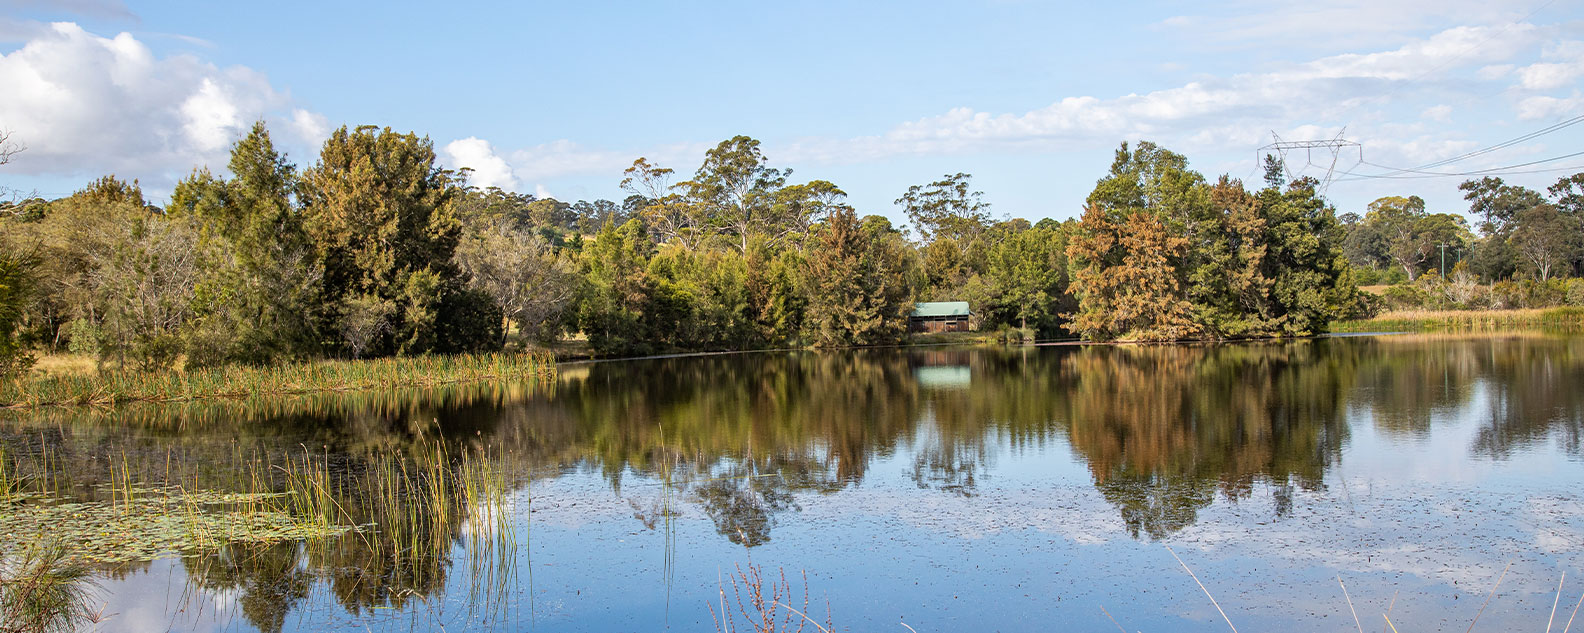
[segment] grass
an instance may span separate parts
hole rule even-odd
[[[31,408],[51,406],[111,405],[130,402],[191,402],[203,400],[341,392],[402,387],[418,387],[493,380],[514,380],[554,376],[554,361],[549,354],[530,352],[511,354],[442,355],[350,361],[330,360],[265,367],[232,366],[188,371],[138,372],[122,370],[97,373],[61,371],[32,372],[0,383],[0,408]]]
[[[1389,311],[1370,319],[1335,322],[1331,326],[1332,332],[1437,331],[1493,331],[1551,329],[1574,330],[1584,328],[1584,308],[1561,307],[1561,308],[1493,310],[1455,310],[1437,311],[1423,310]]]
[[[27,633],[82,630],[85,625],[98,624],[105,619],[103,614],[90,608],[88,604],[95,588],[88,568],[70,557],[64,545],[57,541],[49,544],[26,547],[13,555],[0,558],[0,633]]]
[[[457,537],[470,539],[469,556],[491,554],[494,561],[474,561],[478,569],[503,560],[502,554],[516,549],[510,491],[517,485],[502,456],[468,448],[456,448],[439,440],[422,442],[408,451],[380,451],[355,462],[303,450],[296,454],[265,456],[238,452],[214,465],[229,473],[224,490],[209,488],[198,474],[157,477],[158,465],[123,454],[96,461],[97,473],[77,473],[97,485],[62,484],[64,464],[52,453],[25,455],[0,453],[0,533],[18,547],[35,547],[62,538],[71,561],[111,565],[215,551],[228,545],[267,545],[283,542],[327,543],[344,538],[392,564],[426,568],[445,558]]]

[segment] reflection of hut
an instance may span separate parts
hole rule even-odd
[[[968,303],[964,301],[951,301],[949,302],[921,302],[916,304],[915,309],[909,318],[909,332],[965,332],[970,330],[969,319],[971,314]]]
[[[928,366],[918,367],[914,369],[915,378],[920,387],[926,389],[961,389],[969,387],[971,383],[972,372],[968,365],[956,365],[952,366]]]

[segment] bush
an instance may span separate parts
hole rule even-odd
[[[1426,292],[1419,287],[1407,285],[1395,285],[1387,289],[1382,298],[1386,306],[1396,310],[1422,309],[1426,303]]]
[[[1349,305],[1341,316],[1342,320],[1362,320],[1374,318],[1384,311],[1387,301],[1382,297],[1369,292],[1357,292],[1353,303]]]
[[[1565,291],[1566,301],[1568,305],[1573,306],[1584,307],[1584,278],[1575,278],[1566,280],[1565,285]]]
[[[68,326],[68,351],[73,354],[88,356],[97,356],[101,346],[102,331],[98,325],[87,319],[77,318],[70,322]]]

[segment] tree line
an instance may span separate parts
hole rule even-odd
[[[1371,202],[1362,216],[1351,212],[1340,217],[1348,230],[1343,249],[1362,283],[1394,285],[1384,295],[1393,307],[1451,309],[1506,308],[1534,308],[1561,305],[1584,305],[1584,181],[1583,173],[1561,178],[1542,193],[1526,187],[1510,185],[1495,176],[1464,181],[1459,187],[1469,205],[1467,217],[1476,219],[1472,226],[1463,214],[1430,212],[1419,196],[1390,196]]]
[[[1114,163],[1090,195],[1081,218],[1064,221],[996,218],[966,173],[911,187],[897,199],[912,227],[898,227],[882,215],[860,215],[835,183],[794,180],[792,170],[772,166],[755,139],[738,135],[712,148],[689,177],[640,157],[621,176],[625,199],[567,202],[468,185],[468,172],[439,167],[430,139],[371,126],[335,130],[312,165],[298,166],[277,150],[261,122],[233,146],[225,175],[201,166],[177,184],[166,206],[149,205],[137,184],[106,175],[64,199],[20,201],[0,209],[0,353],[21,360],[26,350],[72,351],[125,367],[152,369],[234,363],[264,364],[307,358],[478,352],[584,336],[595,354],[611,356],[707,350],[888,344],[905,339],[907,315],[918,300],[967,300],[981,329],[1016,328],[1030,336],[1142,340],[1210,339],[1311,334],[1364,307],[1344,251],[1350,233],[1308,179],[1282,183],[1276,163],[1257,192],[1224,176],[1213,183],[1188,167],[1186,157],[1148,143],[1120,146]]]

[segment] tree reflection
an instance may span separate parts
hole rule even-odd
[[[1160,539],[1195,522],[1198,511],[1213,502],[1216,491],[1232,501],[1249,496],[1257,482],[1314,489],[1322,486],[1324,471],[1338,459],[1348,429],[1342,414],[1343,394],[1355,371],[1351,363],[1339,362],[1331,355],[1333,340],[1228,346],[1148,346],[1090,347],[1068,356],[1062,371],[1070,373],[1072,388],[1066,414],[1070,442],[1086,459],[1101,494],[1118,508],[1131,535]],[[1290,502],[1277,504],[1278,513],[1290,510]]]
[[[922,493],[969,497],[983,493],[1005,456],[1063,440],[1086,465],[1098,493],[1115,508],[1133,539],[1163,539],[1193,524],[1208,505],[1268,493],[1277,518],[1291,514],[1298,491],[1319,489],[1342,458],[1351,417],[1393,441],[1412,441],[1450,422],[1477,424],[1472,456],[1504,459],[1548,442],[1579,456],[1584,401],[1584,338],[1407,336],[1196,346],[1119,346],[758,354],[599,363],[569,367],[553,387],[493,386],[338,400],[330,398],[126,409],[116,412],[59,410],[11,416],[0,424],[0,442],[16,476],[46,481],[76,499],[103,497],[112,461],[137,481],[174,481],[207,490],[247,490],[263,463],[306,452],[334,462],[336,501],[377,530],[316,543],[226,548],[182,561],[196,587],[237,592],[244,616],[261,630],[274,632],[320,581],[349,613],[406,605],[443,593],[463,528],[461,492],[378,491],[362,479],[383,456],[406,455],[440,437],[455,451],[490,446],[521,480],[594,472],[633,504],[636,521],[657,530],[691,510],[732,543],[752,548],[768,543],[806,495],[837,494],[871,476],[874,464],[894,459]],[[396,499],[400,513],[378,509],[377,498]]]

